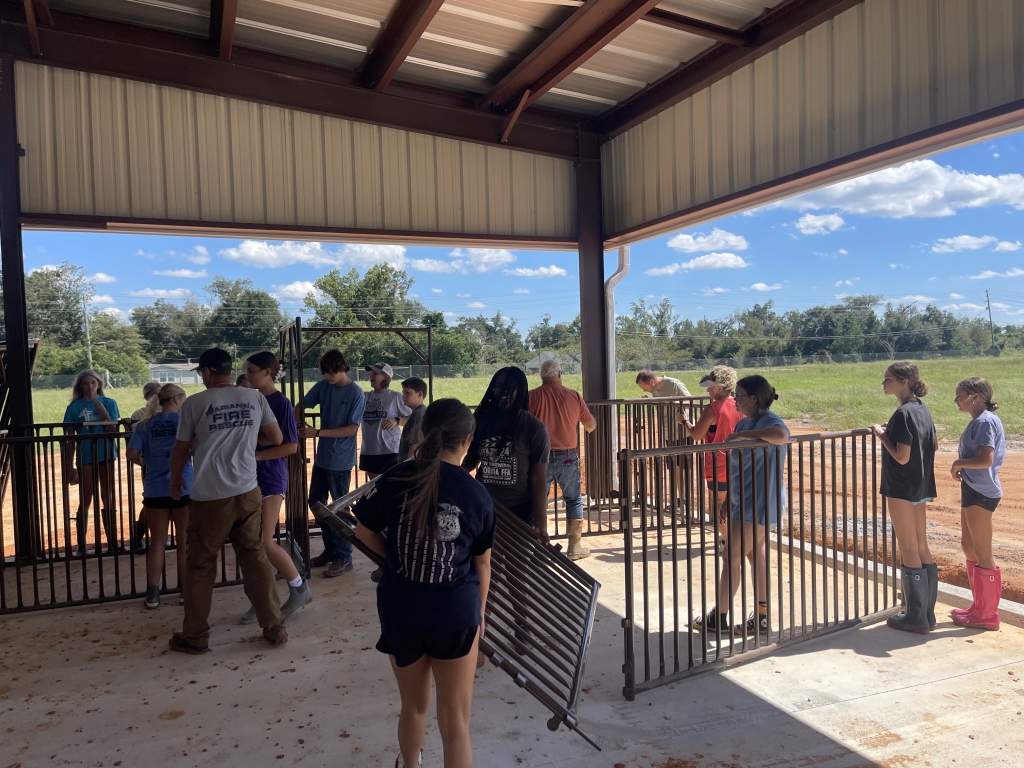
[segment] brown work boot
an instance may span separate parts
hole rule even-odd
[[[567,554],[570,560],[579,560],[591,556],[590,550],[582,545],[581,541],[583,525],[583,519],[567,520],[568,553]]]
[[[170,650],[196,655],[206,654],[210,650],[208,646],[195,646],[188,642],[180,632],[175,632],[172,636],[168,644]]]
[[[284,644],[288,642],[288,637],[284,623],[263,630],[263,636],[270,644],[275,646]]]

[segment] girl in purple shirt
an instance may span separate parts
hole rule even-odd
[[[264,545],[269,561],[289,584],[289,597],[280,609],[286,617],[313,600],[313,596],[309,586],[301,577],[288,552],[275,542],[274,537],[280,518],[281,508],[288,490],[288,456],[297,452],[298,438],[293,405],[284,394],[275,388],[281,365],[276,355],[268,351],[261,351],[247,358],[246,373],[249,387],[258,390],[266,399],[277,419],[283,436],[282,444],[274,446],[257,446],[257,480],[262,496],[262,526]],[[255,610],[251,607],[240,619],[242,625],[257,621]]]

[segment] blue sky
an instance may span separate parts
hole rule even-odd
[[[932,156],[751,211],[633,245],[631,272],[616,291],[618,313],[628,313],[630,300],[670,298],[681,316],[715,318],[772,298],[781,311],[834,302],[846,294],[881,294],[895,301],[931,303],[966,316],[983,314],[986,288],[991,291],[995,321],[1024,324],[1024,132]],[[577,255],[572,252],[391,246],[89,233],[28,232],[23,236],[27,270],[68,261],[83,267],[96,279],[96,307],[124,313],[158,298],[179,299],[191,291],[204,301],[203,288],[213,276],[246,277],[278,296],[287,314],[300,314],[302,298],[319,276],[334,268],[360,268],[383,260],[405,268],[416,281],[412,292],[429,308],[445,312],[451,322],[459,315],[493,314],[497,310],[517,319],[522,332],[548,312],[554,321],[571,320],[579,310]],[[614,269],[614,252],[607,255],[608,274]]]

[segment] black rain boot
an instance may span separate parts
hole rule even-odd
[[[927,608],[929,596],[929,582],[927,570],[923,567],[915,569],[902,566],[902,574],[907,606],[905,613],[901,613],[891,617],[887,621],[888,626],[899,630],[912,632],[926,635],[929,631]]]
[[[930,630],[935,630],[937,626],[937,621],[934,611],[937,600],[938,576],[938,568],[936,563],[923,564],[923,568],[927,571],[929,583],[929,593],[927,607],[927,618]]]

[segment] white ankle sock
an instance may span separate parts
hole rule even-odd
[[[288,582],[289,586],[295,588],[302,586],[303,582],[301,575],[295,578],[295,579]]]

